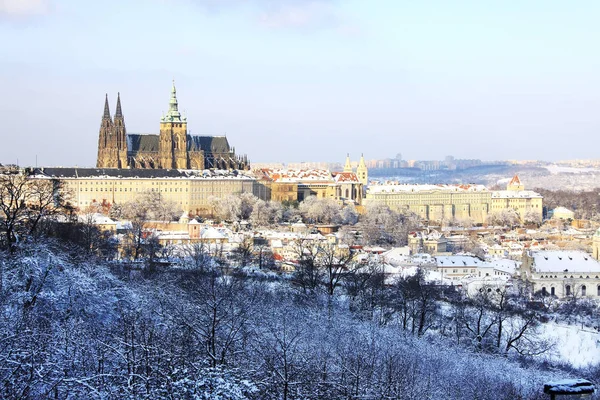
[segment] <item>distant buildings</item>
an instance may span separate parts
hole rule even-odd
[[[397,154],[395,158],[390,158],[375,160],[367,160],[366,165],[370,168],[376,170],[391,170],[409,168],[426,171],[449,170],[459,170],[488,165],[504,165],[509,163],[502,161],[488,161],[484,162],[478,159],[456,159],[452,156],[445,157],[444,160],[403,160],[401,154]]]

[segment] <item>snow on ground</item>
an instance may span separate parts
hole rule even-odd
[[[595,168],[584,168],[570,167],[554,165],[549,165],[545,167],[551,174],[568,173],[581,173],[596,172],[600,172],[600,170]]]
[[[600,362],[600,334],[596,331],[590,328],[581,329],[581,325],[574,325],[558,324],[553,322],[542,325],[542,336],[556,343],[555,347],[549,356],[550,360],[567,362],[578,368],[592,365]]]

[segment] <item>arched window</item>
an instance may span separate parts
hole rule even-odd
[[[582,285],[581,288],[581,294],[582,296],[586,296],[586,291],[587,289],[585,285]]]
[[[547,296],[547,292],[546,287],[542,287],[542,294],[543,296]]]
[[[600,296],[600,285],[598,285],[597,290],[597,295]]]
[[[550,292],[552,296],[555,296],[555,288],[553,287],[550,288],[551,292]],[[599,292],[600,290],[600,285],[599,287]]]
[[[566,296],[570,296],[571,294],[571,287],[570,285],[566,285],[565,289],[566,293]]]

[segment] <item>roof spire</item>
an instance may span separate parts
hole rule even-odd
[[[347,155],[344,167],[344,172],[352,172],[352,168],[350,159],[349,154],[348,152]]]
[[[122,113],[120,98],[120,94],[118,91],[117,103],[116,108],[116,112],[115,117],[121,117],[123,116]]]
[[[108,96],[106,93],[105,100],[104,111],[103,118],[107,118],[109,119],[111,118],[110,113],[108,100]]]
[[[173,79],[173,83],[171,91],[171,95],[169,103],[169,109],[165,117],[161,118],[161,121],[165,122],[169,122],[173,121],[182,122],[181,114],[178,110],[178,103],[176,95],[176,90],[174,81]]]

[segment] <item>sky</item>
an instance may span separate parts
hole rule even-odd
[[[226,135],[238,154],[247,154],[251,162],[342,161],[348,152],[352,158],[382,159],[401,153],[404,159],[436,160],[452,154],[455,158],[549,160],[599,158],[600,141],[600,2],[596,0],[450,0],[102,0],[0,0],[0,163],[48,166],[95,166],[99,128],[106,92],[113,113],[119,91],[128,133],[158,133],[161,113],[167,110],[172,79],[176,83],[180,109],[186,112],[190,134]]]

